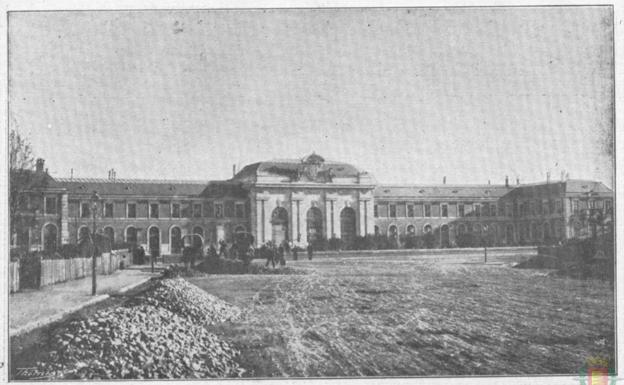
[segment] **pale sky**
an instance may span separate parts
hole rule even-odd
[[[536,8],[415,8],[373,9],[44,12],[12,13],[9,20],[10,125],[31,141],[36,155],[44,158],[52,176],[68,177],[73,167],[75,177],[107,177],[107,169],[116,168],[118,178],[221,179],[230,178],[233,164],[242,165],[275,158],[300,158],[314,151],[327,159],[351,163],[372,173],[381,183],[440,183],[445,175],[449,183],[503,183],[505,175],[526,182],[544,181],[548,170],[556,180],[564,169],[573,178],[596,179],[612,187],[612,159],[608,152],[613,122],[613,66],[612,11],[610,7],[540,7]]]

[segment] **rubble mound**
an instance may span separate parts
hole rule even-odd
[[[235,320],[239,318],[241,314],[240,309],[214,296],[207,293],[196,286],[181,278],[176,278],[172,279],[164,279],[160,281],[155,288],[143,297],[137,299],[147,304],[167,309],[174,313],[184,316],[199,324],[211,324]]]
[[[244,371],[236,361],[239,351],[207,330],[206,325],[232,319],[240,315],[239,309],[224,302],[181,279],[161,280],[155,288],[121,306],[99,311],[86,318],[68,321],[51,332],[43,349],[47,350],[46,358],[36,363],[39,369],[51,375],[51,379],[135,379],[240,377]]]

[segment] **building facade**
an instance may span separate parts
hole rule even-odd
[[[349,164],[324,160],[320,155],[312,154],[300,159],[273,160],[249,164],[227,181],[204,181],[128,180],[115,178],[114,172],[106,179],[51,178],[43,168],[43,160],[38,160],[33,176],[36,182],[20,194],[20,202],[11,231],[11,245],[37,250],[53,250],[62,244],[77,243],[95,229],[114,245],[141,244],[149,253],[178,254],[187,243],[231,242],[237,233],[251,234],[256,244],[287,241],[302,247],[319,240],[336,238],[351,246],[357,237],[368,235],[388,236],[399,247],[406,245],[406,239],[423,237],[430,240],[428,247],[449,247],[462,246],[467,235],[491,245],[535,244],[591,235],[592,226],[609,224],[613,213],[613,192],[599,181],[567,180],[534,184],[468,185],[418,185],[402,186],[378,184],[372,175]],[[95,191],[100,198],[95,206],[92,198]]]

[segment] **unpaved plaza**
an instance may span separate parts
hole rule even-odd
[[[554,277],[546,270],[516,269],[507,261],[484,264],[465,260],[384,255],[377,257],[344,257],[289,261],[288,266],[308,271],[307,275],[213,275],[189,280],[208,292],[244,309],[243,321],[215,326],[213,331],[236,345],[242,351],[241,364],[251,377],[278,376],[404,376],[498,374],[577,374],[590,356],[614,359],[614,299],[612,286],[607,282]]]

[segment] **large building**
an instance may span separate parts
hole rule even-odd
[[[593,226],[606,224],[612,216],[613,192],[602,183],[582,180],[562,180],[533,184],[467,185],[418,185],[402,186],[378,184],[372,175],[349,164],[325,160],[316,153],[300,159],[271,160],[247,165],[227,181],[199,181],[133,180],[117,179],[112,171],[107,179],[53,178],[44,171],[44,161],[39,159],[29,188],[23,192],[12,229],[11,245],[52,251],[61,244],[76,243],[92,230],[95,206],[95,226],[114,244],[141,244],[151,253],[179,254],[185,241],[203,239],[205,243],[223,240],[230,243],[238,232],[251,234],[256,244],[285,240],[304,247],[316,241],[338,238],[346,248],[362,235],[386,235],[396,247],[424,245],[405,241],[409,239],[429,239],[428,247],[451,247],[465,245],[466,234],[492,245],[533,244],[589,235]],[[95,191],[99,197],[96,207],[92,200]]]

